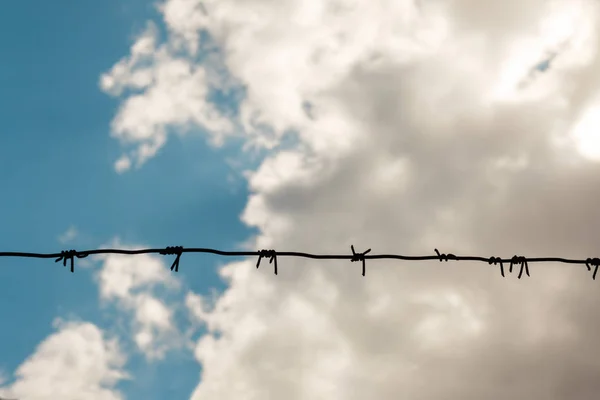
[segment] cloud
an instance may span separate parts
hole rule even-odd
[[[126,359],[120,351],[116,339],[107,338],[97,326],[88,322],[68,322],[57,320],[53,323],[57,331],[40,343],[33,354],[19,366],[16,372],[16,380],[9,386],[0,388],[0,397],[32,400],[54,398],[69,400],[88,398],[103,400],[119,400],[123,398],[120,392],[114,388],[118,382],[129,377],[122,369]]]
[[[34,352],[15,372],[16,379],[12,384],[0,369],[0,397],[32,400],[53,397],[68,399],[86,398],[120,400],[124,396],[115,388],[119,381],[131,378],[123,369],[127,358],[116,336],[109,337],[97,326],[89,322],[64,321],[58,317],[53,323],[57,331],[42,341]],[[168,350],[184,346],[190,347],[189,336],[194,333],[193,327],[182,334],[174,324],[173,316],[177,306],[170,301],[169,294],[181,287],[181,282],[174,278],[159,258],[145,254],[133,256],[114,254],[91,255],[89,265],[93,265],[93,261],[101,261],[102,265],[96,275],[101,301],[104,305],[110,304],[118,306],[118,312],[110,316],[116,321],[108,328],[113,333],[120,328],[119,321],[124,316],[128,324],[125,330],[118,332],[129,337],[149,361],[162,360]],[[131,249],[138,247],[122,245],[117,237],[109,246]]]
[[[58,240],[63,244],[71,242],[78,236],[78,232],[75,226],[70,226],[64,233],[59,236]]]
[[[158,32],[155,24],[149,23],[145,31],[140,35],[131,48],[131,55],[121,60],[108,72],[101,76],[100,86],[103,91],[114,96],[120,96],[127,90],[128,96],[124,101],[112,123],[112,136],[120,140],[124,144],[137,146],[126,155],[121,156],[115,164],[116,171],[120,173],[130,168],[134,158],[138,168],[158,152],[165,143],[169,127],[180,133],[185,133],[192,127],[201,127],[210,132],[213,145],[221,144],[224,136],[233,133],[234,127],[228,119],[220,113],[208,99],[213,81],[212,71],[205,66],[195,64],[186,58],[177,55],[177,44],[173,43],[157,46],[156,39]]]
[[[171,290],[179,288],[180,284],[170,273],[168,269],[159,258],[151,255],[143,254],[133,257],[129,255],[110,254],[98,257],[104,262],[97,275],[101,300],[108,303],[112,302],[133,315],[131,323],[133,331],[133,339],[139,350],[143,352],[148,359],[161,359],[169,349],[177,346],[179,337],[173,321],[173,308],[153,292],[156,288]],[[124,246],[131,249],[136,247]]]
[[[114,166],[117,173],[122,173],[130,169],[131,167],[131,159],[126,156],[122,156],[116,161]]]
[[[247,90],[238,115],[248,142],[271,146],[293,130],[296,141],[285,149],[273,148],[248,181],[252,191],[242,218],[245,223],[260,229],[253,248],[295,249],[331,253],[372,248],[373,253],[433,254],[433,248],[457,254],[591,257],[597,250],[594,227],[600,216],[596,203],[600,184],[599,163],[580,154],[573,132],[586,136],[577,125],[595,104],[599,88],[598,5],[591,1],[535,0],[492,3],[471,1],[298,1],[168,0],[162,8],[170,42],[186,43],[191,52],[204,29],[222,49],[223,65]],[[497,266],[463,263],[368,261],[365,279],[357,263],[281,258],[277,277],[269,267],[256,270],[254,260],[229,264],[220,271],[230,287],[214,301],[191,294],[186,301],[192,316],[206,324],[208,332],[198,343],[194,354],[203,367],[203,375],[191,399],[283,398],[348,399],[436,399],[507,398],[590,399],[598,392],[599,355],[596,351],[596,284],[584,267],[558,264],[531,264],[531,278],[518,281],[514,274],[502,280]],[[552,68],[529,79],[531,69],[553,51]]]

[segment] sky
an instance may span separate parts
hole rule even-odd
[[[27,0],[7,3],[0,15],[0,251],[53,252],[111,247],[133,248],[177,246],[351,254],[350,247],[375,254],[434,255],[434,249],[458,255],[597,258],[598,189],[600,185],[600,4],[593,0],[509,0],[497,3],[466,0],[279,0],[165,0],[155,3],[138,0],[49,4]],[[365,278],[356,262],[278,258],[278,276],[269,268],[256,268],[256,260],[184,253],[177,273],[169,271],[173,255],[107,255],[76,259],[75,274],[53,260],[0,257],[0,397],[20,399],[269,399],[587,399],[597,398],[600,363],[597,342],[598,285],[584,265],[531,263],[531,277],[501,276],[498,265],[463,262],[369,260]]]

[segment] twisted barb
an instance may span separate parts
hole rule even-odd
[[[504,268],[502,260],[500,257],[495,257],[493,256],[489,258],[488,264],[493,265],[491,264],[497,265],[497,263],[499,263],[502,277],[505,277]]]
[[[269,263],[274,263],[274,274],[276,275],[278,274],[277,265],[276,251],[272,249],[270,250],[264,250],[264,249],[259,251],[259,257],[256,266],[257,270],[258,269],[262,258],[264,257],[266,258],[270,258]]]
[[[440,262],[445,261],[447,262],[449,259],[454,260],[458,260],[457,256],[454,256],[456,255],[450,253],[446,254],[442,253],[443,254],[440,254],[437,248],[435,249],[434,249],[438,257]]]
[[[521,279],[523,271],[524,269],[528,277],[530,277],[527,260],[525,256],[518,256],[516,255],[512,257],[509,269],[509,272],[512,273],[513,265],[520,264],[520,271],[517,279]]]
[[[351,249],[353,254],[351,260],[351,262],[362,261],[362,276],[365,276],[366,269],[365,260],[365,255],[371,251],[371,249],[369,249],[362,253],[356,253],[354,249],[353,245],[351,245]]]
[[[183,246],[167,246],[165,249],[160,251],[161,256],[162,255],[176,255],[176,257],[171,267],[171,271],[179,272],[178,271],[179,263],[181,255],[183,250]]]
[[[598,269],[600,265],[600,258],[587,258],[586,261],[586,266],[588,271],[592,271],[591,270],[590,264],[591,265],[595,266],[592,278],[593,278],[594,281],[596,279],[596,275],[598,271]]]
[[[79,253],[75,250],[71,249],[73,250],[61,251],[61,255],[54,261],[56,262],[63,261],[63,266],[66,267],[66,263],[69,258],[70,260],[70,270],[73,274],[74,270],[74,257],[83,258],[87,257],[89,255],[85,253]]]

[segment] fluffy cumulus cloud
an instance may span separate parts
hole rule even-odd
[[[131,55],[118,62],[110,71],[101,77],[100,85],[103,90],[113,95],[119,95],[125,92],[131,93],[112,123],[113,136],[126,145],[138,145],[114,163],[117,172],[123,172],[131,168],[134,160],[138,167],[154,155],[165,144],[168,126],[176,126],[181,134],[191,126],[202,126],[210,132],[213,144],[220,144],[224,136],[233,132],[233,126],[230,120],[221,115],[208,99],[212,88],[220,79],[217,69],[195,64],[189,60],[178,55],[178,45],[174,43],[157,46],[157,30],[154,24],[149,23],[147,28],[131,48]]]
[[[34,353],[20,365],[15,374],[16,380],[8,387],[0,387],[0,397],[33,400],[56,398],[71,400],[89,398],[104,400],[122,400],[122,395],[114,386],[121,380],[128,379],[128,375],[122,368],[125,362],[125,357],[120,350],[116,340],[109,337],[93,324],[88,322],[67,322],[56,319],[55,324],[57,331],[40,343]]]
[[[131,340],[148,361],[162,360],[168,350],[188,345],[190,331],[182,334],[174,325],[174,314],[177,308],[169,299],[169,295],[175,292],[182,284],[170,272],[161,259],[155,256],[144,254],[133,257],[129,255],[109,254],[89,257],[101,263],[99,270],[95,275],[102,304],[117,306],[117,312],[112,315],[114,322],[105,328],[111,331],[110,335],[91,322],[54,320],[55,332],[43,340],[31,356],[20,365],[14,374],[16,380],[9,382],[5,373],[0,370],[0,399],[18,398],[28,400],[40,400],[49,398],[74,399],[120,400],[124,398],[116,387],[119,382],[130,377],[124,369],[127,358],[124,345]],[[130,249],[144,246],[123,246],[116,238],[112,243],[116,247]],[[124,316],[126,321],[124,326],[120,326]]]
[[[97,275],[101,300],[108,304],[115,304],[123,311],[132,315],[131,327],[126,328],[131,330],[136,347],[149,359],[161,359],[169,349],[179,345],[177,331],[173,322],[173,314],[174,310],[163,297],[156,293],[156,289],[176,290],[180,284],[170,273],[169,269],[163,264],[162,260],[154,256],[143,254],[133,257],[129,255],[110,254],[98,257],[102,262],[102,266]]]
[[[174,131],[200,127],[218,136],[233,131],[270,150],[260,167],[248,174],[251,193],[242,221],[261,230],[252,247],[335,253],[372,249],[373,253],[432,254],[435,246],[443,252],[510,258],[514,255],[585,258],[596,255],[600,167],[597,161],[600,138],[595,128],[600,100],[599,7],[593,0],[539,0],[488,2],[468,0],[366,0],[306,1],[167,0],[160,6],[168,36],[160,45],[150,30],[135,43],[130,54],[103,78],[103,87],[116,93],[126,86],[137,92],[123,94],[123,104],[114,122],[114,134],[138,146],[139,157],[145,158]],[[205,323],[209,332],[198,341],[195,354],[204,371],[191,399],[504,399],[508,398],[591,399],[599,392],[600,355],[596,349],[598,287],[583,265],[530,264],[531,278],[501,277],[499,267],[480,263],[369,261],[364,279],[358,263],[280,258],[278,277],[264,261],[257,272],[253,260],[229,264],[220,271],[230,287],[218,297],[210,300],[190,293],[186,302],[195,318]],[[226,116],[209,99],[210,90],[235,84],[245,89],[238,114]],[[207,35],[219,49],[214,58],[202,59]],[[292,145],[276,147],[286,135],[293,135]],[[222,71],[215,64],[227,69],[227,79],[211,79]]]

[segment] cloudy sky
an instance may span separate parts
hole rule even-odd
[[[6,3],[0,15],[0,183],[0,251],[55,252],[66,249],[165,247],[175,245],[231,250],[268,248],[338,254],[371,249],[373,254],[433,255],[433,249],[462,255],[597,258],[600,174],[600,5],[596,0],[509,0],[498,2],[467,0],[165,0],[158,3],[136,0],[73,3],[28,1]],[[77,260],[75,275],[52,260],[0,258],[0,396],[25,400],[59,399],[352,399],[595,399],[600,388],[598,285],[583,265],[530,264],[531,277],[501,276],[499,267],[482,263],[369,261],[363,278],[358,263],[279,258],[279,275],[249,259],[183,254],[177,275],[168,270],[173,256],[106,256]]]

